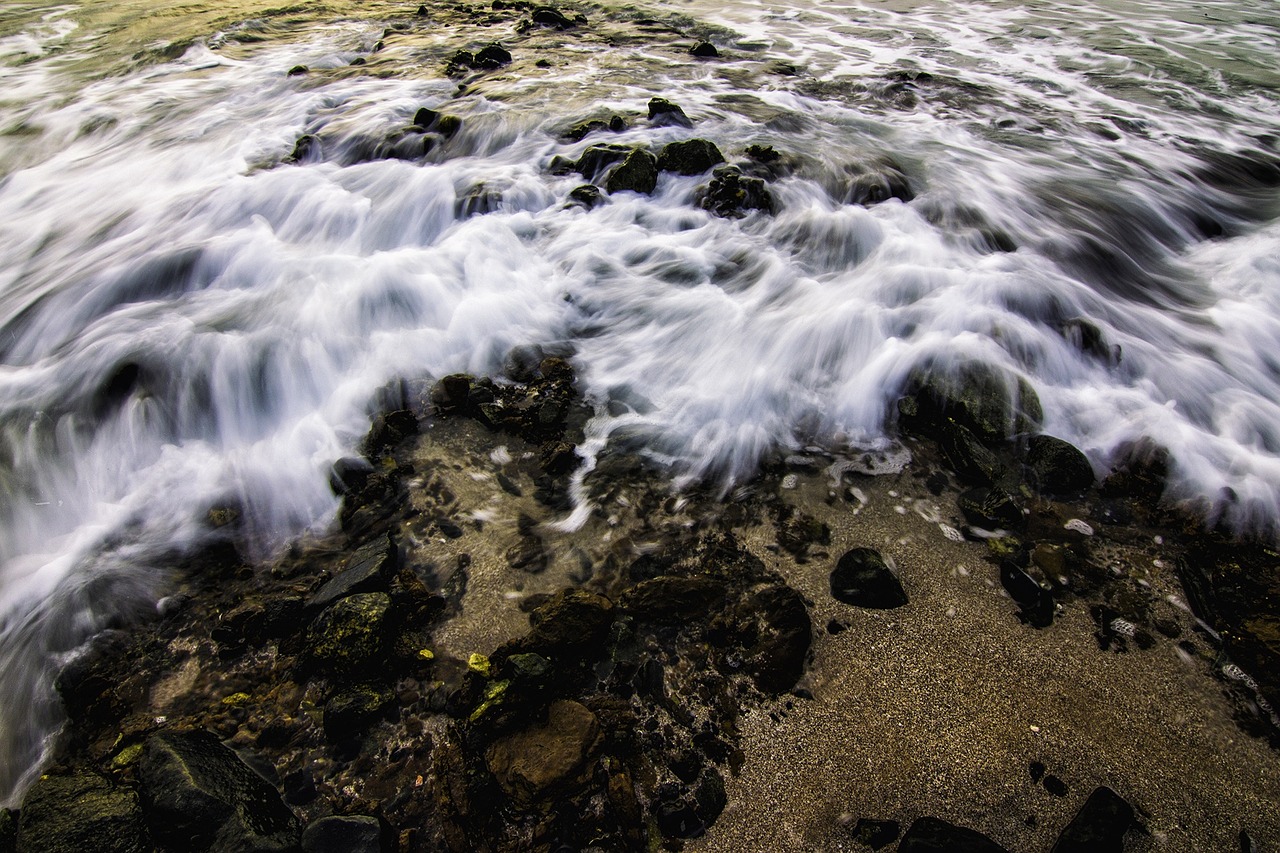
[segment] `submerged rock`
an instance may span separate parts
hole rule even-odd
[[[851,178],[845,188],[843,202],[862,205],[874,205],[893,198],[909,202],[914,196],[909,180],[900,166],[888,159],[872,163],[850,166]]]
[[[313,667],[336,674],[347,675],[357,674],[368,666],[381,663],[385,643],[384,639],[386,616],[391,603],[390,597],[381,591],[348,596],[337,601],[317,617],[307,632],[306,661]]]
[[[742,647],[743,668],[750,674],[760,689],[769,693],[781,693],[791,689],[802,678],[812,639],[812,624],[806,605],[798,592],[782,584],[770,584],[751,591],[742,598],[734,612],[736,640]]]
[[[152,849],[136,795],[131,790],[114,788],[105,778],[90,772],[77,772],[70,775],[46,775],[39,778],[26,794],[18,820],[16,849],[25,853],[83,853],[90,850],[105,853],[143,853]]]
[[[601,144],[587,147],[572,168],[588,179],[594,179],[609,167],[626,159],[635,150],[627,146],[611,144]]]
[[[321,609],[344,597],[358,593],[369,592],[385,586],[390,575],[396,570],[399,553],[395,543],[387,537],[366,544],[355,550],[346,561],[342,570],[317,591],[306,603],[309,608]]]
[[[1133,824],[1134,810],[1130,804],[1108,787],[1103,786],[1095,789],[1069,824],[1064,829],[1050,853],[1122,853],[1124,846],[1124,836]]]
[[[830,576],[830,587],[832,596],[841,602],[871,609],[891,609],[904,606],[910,601],[899,579],[877,550],[869,548],[853,548],[841,556]]]
[[[652,124],[660,126],[673,126],[692,127],[692,122],[680,106],[666,99],[654,97],[648,103],[648,118]]]
[[[922,817],[913,822],[899,844],[897,853],[1009,853],[1006,849],[983,834],[974,830],[954,825],[934,817]]]
[[[528,805],[556,790],[574,787],[586,781],[588,760],[600,744],[601,736],[599,721],[589,709],[576,701],[560,700],[548,706],[546,721],[494,742],[485,752],[487,767],[505,793],[518,803]]]
[[[313,821],[303,832],[301,845],[303,853],[387,853],[397,848],[388,828],[375,817],[366,815],[332,815]]]
[[[1010,494],[1003,489],[996,487],[977,487],[963,492],[958,496],[957,503],[967,521],[974,526],[989,530],[1022,527],[1025,520],[1021,509],[1015,502]]]
[[[385,714],[394,701],[394,697],[389,691],[365,686],[361,686],[337,692],[326,704],[323,713],[323,726],[326,737],[331,741],[338,742],[363,732]]]
[[[1036,484],[1041,491],[1053,494],[1077,492],[1088,488],[1094,484],[1093,469],[1084,454],[1068,442],[1048,435],[1036,435],[1029,440],[1027,461],[1035,477]]]
[[[674,142],[664,146],[658,157],[657,165],[659,170],[678,173],[687,176],[700,174],[723,162],[724,158],[718,148],[710,141],[698,138],[679,142]]]
[[[602,196],[600,188],[594,185],[586,184],[575,188],[569,194],[570,203],[579,205],[589,210],[594,208],[601,202]]]
[[[1020,376],[982,362],[968,361],[950,369],[929,367],[913,371],[907,383],[907,403],[899,402],[899,421],[904,430],[936,438],[950,429],[953,423],[964,427],[986,442],[995,443],[1006,441],[1014,435],[1030,432],[1042,422],[1043,412],[1036,391]]]
[[[703,208],[723,217],[740,217],[752,210],[772,212],[774,208],[773,198],[762,179],[746,176],[736,166],[722,166],[715,169],[712,180],[704,192],[700,203]]]
[[[233,850],[260,852],[296,850],[298,843],[299,825],[296,817],[284,803],[279,793],[208,730],[180,731],[167,730],[152,736],[145,745],[139,767],[144,815],[154,838],[164,848],[176,851]]]
[[[603,596],[583,590],[566,589],[532,612],[529,617],[532,628],[522,644],[532,649],[552,651],[577,647],[588,649],[603,639],[614,619],[614,607],[611,601]]]
[[[624,191],[630,191],[646,194],[652,193],[656,186],[658,175],[657,158],[651,153],[642,149],[635,149],[630,152],[620,166],[611,173],[606,183],[606,189],[611,194]]]

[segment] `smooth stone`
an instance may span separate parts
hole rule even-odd
[[[878,551],[870,548],[854,548],[844,554],[839,560],[830,577],[830,588],[833,597],[844,603],[871,609],[891,609],[904,606],[910,601],[898,577],[885,561]]]
[[[689,53],[694,56],[700,58],[715,58],[720,56],[718,49],[712,43],[703,41],[696,44],[690,48]]]
[[[1049,435],[1036,435],[1029,440],[1027,460],[1039,489],[1050,494],[1079,492],[1093,485],[1095,479],[1093,470],[1086,456],[1070,443]]]
[[[611,194],[626,191],[631,191],[644,194],[652,193],[656,187],[658,176],[657,158],[651,153],[642,149],[635,149],[630,152],[620,166],[615,169],[609,176],[606,183],[606,190]]]
[[[1110,788],[1101,785],[1092,792],[1079,811],[1063,831],[1052,849],[1051,853],[1122,853],[1124,846],[1124,836],[1134,822],[1134,811],[1131,805]]]
[[[364,815],[344,816],[333,815],[315,820],[307,826],[302,835],[301,844],[304,853],[380,853],[394,849],[394,845],[386,843],[388,834],[376,817]]]
[[[660,171],[674,172],[686,176],[701,174],[719,164],[724,162],[724,157],[715,144],[707,140],[699,138],[670,143],[663,148],[659,155],[657,164]]]
[[[661,126],[676,126],[691,127],[692,123],[681,107],[666,99],[654,97],[648,103],[648,117],[651,123]]]
[[[1008,492],[997,487],[976,487],[960,494],[957,498],[957,504],[965,518],[971,525],[988,530],[1021,528],[1026,520],[1021,509]]]
[[[504,791],[520,804],[527,805],[556,789],[572,787],[580,781],[587,762],[601,742],[600,722],[589,709],[576,701],[560,700],[549,705],[546,721],[496,741],[485,752],[487,767]]]

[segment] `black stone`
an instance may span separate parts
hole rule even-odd
[[[957,826],[936,818],[922,817],[913,822],[897,847],[898,853],[1009,853],[1006,849],[983,834],[974,830]]]
[[[874,205],[893,198],[909,202],[914,196],[908,179],[902,168],[892,161],[886,160],[869,164],[862,164],[849,168],[854,173],[846,187],[844,201],[849,203],[863,205]]]
[[[1027,461],[1033,472],[1037,486],[1041,491],[1053,494],[1078,492],[1088,488],[1094,484],[1093,469],[1084,454],[1068,442],[1048,435],[1036,435],[1029,440]]]
[[[1042,407],[1034,390],[1021,376],[982,362],[968,361],[957,366],[929,367],[913,371],[907,383],[908,400],[899,402],[899,422],[905,431],[940,439],[953,422],[971,431],[982,441],[993,444],[1004,442],[1014,435],[1031,432],[1043,419]]]
[[[594,179],[607,168],[626,159],[633,149],[626,146],[610,144],[603,144],[589,146],[577,160],[574,169],[588,179]]]
[[[359,457],[344,457],[336,460],[330,470],[329,483],[332,490],[336,495],[345,495],[352,492],[359,492],[368,482],[370,475],[374,473],[374,468],[366,459]]]
[[[1009,475],[1008,470],[992,450],[984,445],[973,432],[957,423],[951,422],[943,430],[938,439],[939,446],[955,474],[965,483],[993,486],[1005,482]]]
[[[395,849],[389,837],[389,831],[375,816],[351,815],[341,816],[333,815],[316,820],[308,825],[302,835],[302,850],[306,853],[381,853]]]
[[[307,607],[319,610],[328,606],[339,599],[358,593],[374,591],[385,587],[389,576],[398,568],[399,551],[394,542],[387,538],[375,540],[354,551],[346,562],[343,569],[318,590],[307,602]]]
[[[657,159],[653,154],[642,149],[636,149],[631,151],[622,164],[611,173],[606,182],[606,189],[611,194],[624,191],[630,191],[646,194],[652,193],[656,186],[658,176]]]
[[[307,160],[319,149],[319,141],[317,137],[311,134],[305,134],[297,138],[291,154],[286,161],[290,163],[299,163]]]
[[[47,775],[40,777],[26,794],[18,819],[16,849],[28,853],[82,853],[89,850],[105,853],[143,853],[152,849],[136,795],[130,789],[114,789],[107,780],[95,773],[78,772],[71,775]]]
[[[854,548],[844,554],[839,560],[830,577],[830,587],[833,597],[842,602],[861,607],[875,609],[892,609],[908,604],[909,599],[900,581],[878,552],[870,548]]]
[[[481,69],[493,69],[508,64],[512,61],[512,54],[497,43],[491,43],[475,54],[474,67]]]
[[[812,623],[803,599],[798,592],[783,584],[774,584],[759,588],[745,596],[736,611],[744,668],[753,678],[760,689],[769,693],[781,693],[791,689],[803,675],[808,654],[812,641]]]
[[[532,20],[534,24],[554,27],[562,30],[576,27],[576,22],[569,18],[553,7],[544,6],[534,10],[532,14]]]
[[[603,197],[598,186],[587,184],[575,188],[569,194],[570,202],[581,206],[589,210],[595,208],[600,202]]]
[[[432,129],[440,117],[440,113],[434,110],[424,107],[417,110],[413,120],[413,124],[426,130]]]
[[[1044,777],[1043,786],[1047,792],[1056,797],[1064,797],[1068,794],[1069,789],[1065,782],[1053,774],[1049,774]]]
[[[700,613],[724,595],[724,584],[710,578],[702,577],[661,576],[647,580],[643,580],[624,592],[619,600],[619,604],[625,612],[638,618],[656,621],[678,621]]]
[[[333,742],[339,742],[360,734],[367,729],[386,713],[394,701],[394,696],[388,691],[363,686],[344,690],[336,694],[326,703],[323,713],[323,726],[326,737]]]
[[[689,53],[695,57],[704,58],[714,58],[719,56],[719,52],[715,46],[709,42],[701,41],[690,48]]]
[[[1072,820],[1063,831],[1052,849],[1051,853],[1122,853],[1124,846],[1124,836],[1134,822],[1134,810],[1130,804],[1108,787],[1103,786],[1095,789]]]
[[[854,840],[874,850],[878,850],[897,840],[901,832],[901,825],[896,821],[859,818],[852,829]]]
[[[734,218],[744,216],[749,210],[774,211],[774,201],[762,179],[743,175],[740,169],[734,166],[721,166],[715,169],[711,182],[704,191],[700,202],[702,207],[720,216]]]
[[[977,487],[961,493],[957,499],[957,503],[966,520],[972,525],[989,530],[1009,528],[1016,529],[1023,526],[1025,519],[1021,509],[1006,491],[997,487]]]
[[[165,730],[154,735],[146,742],[139,765],[143,811],[153,837],[163,847],[180,851],[234,850],[259,852],[296,850],[298,842],[299,823],[278,792],[211,733],[203,730],[183,731]]]
[[[306,805],[314,801],[317,795],[317,790],[314,778],[309,770],[303,768],[286,775],[282,781],[282,786],[285,802],[294,806]]]
[[[704,173],[716,165],[724,162],[724,157],[713,143],[704,139],[693,139],[670,143],[663,148],[659,155],[657,163],[659,170],[673,172],[686,176]]]
[[[681,107],[663,98],[652,98],[648,103],[648,117],[651,123],[660,126],[674,126],[691,127],[692,123]]]
[[[1004,561],[1001,565],[1000,577],[1002,585],[1012,598],[1019,606],[1026,621],[1034,627],[1047,627],[1052,621],[1054,610],[1054,602],[1051,592],[1047,590],[1034,578],[1022,569],[1008,561]]]
[[[692,805],[683,799],[659,803],[653,814],[660,832],[668,838],[690,839],[699,837],[705,833],[706,825],[698,816]]]
[[[532,629],[523,642],[531,649],[543,649],[551,651],[576,647],[589,649],[604,639],[614,618],[613,605],[607,598],[587,591],[570,589],[563,591],[533,611],[529,617]]]

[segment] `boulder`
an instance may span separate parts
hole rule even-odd
[[[877,550],[869,548],[854,548],[842,555],[830,576],[830,588],[833,597],[842,602],[869,609],[893,609],[910,603],[908,597],[899,579]]]
[[[297,850],[299,825],[292,811],[285,805],[278,791],[207,730],[178,731],[166,730],[154,735],[146,742],[139,765],[143,811],[154,839],[163,848],[175,851],[233,850],[260,853]]]
[[[694,56],[700,58],[715,58],[720,55],[717,48],[709,42],[701,41],[690,48],[689,53]]]
[[[966,361],[953,368],[931,367],[914,370],[908,381],[908,397],[913,398],[914,407],[899,405],[900,422],[905,430],[935,437],[953,421],[970,430],[984,442],[997,443],[1005,441],[1014,435],[1030,432],[1042,422],[1043,414],[1038,397],[1026,380],[1011,372],[977,361]]]
[[[367,674],[370,667],[382,664],[387,613],[391,602],[387,593],[374,592],[351,595],[338,600],[319,615],[307,631],[305,656],[307,664],[330,673],[343,675]]]
[[[961,480],[967,483],[994,486],[1005,483],[1009,476],[1008,470],[996,455],[978,439],[972,431],[954,422],[950,422],[941,428],[938,437],[939,446],[951,468]]]
[[[551,27],[563,30],[573,28],[577,23],[553,7],[543,6],[535,9],[531,15],[532,22],[536,25]]]
[[[347,559],[342,569],[316,592],[307,602],[307,607],[316,610],[324,608],[340,599],[354,594],[375,591],[386,586],[390,576],[398,567],[399,549],[389,537],[377,539],[358,548]]]
[[[389,853],[397,848],[391,832],[377,817],[365,815],[333,815],[315,820],[307,826],[302,835],[302,853]]]
[[[1102,786],[1094,790],[1076,815],[1063,831],[1052,849],[1051,853],[1122,853],[1124,846],[1124,836],[1134,822],[1134,809],[1124,799],[1108,787]]]
[[[633,149],[624,160],[609,176],[606,183],[606,189],[611,194],[623,191],[630,191],[646,194],[651,193],[656,187],[658,175],[657,160],[653,154],[642,149]]]
[[[1021,509],[1008,492],[998,487],[976,487],[961,493],[957,499],[957,503],[966,520],[973,526],[989,530],[1022,528],[1026,520]]]
[[[691,139],[684,141],[670,143],[663,148],[658,157],[657,166],[660,171],[674,172],[686,176],[701,174],[724,161],[723,155],[713,143],[704,139]]]
[[[745,671],[750,674],[760,689],[769,693],[781,693],[791,689],[803,675],[812,639],[811,619],[803,599],[798,592],[783,584],[771,584],[749,591],[738,603],[733,615],[735,619],[734,631]]]
[[[495,42],[487,45],[475,54],[473,66],[478,69],[493,69],[508,64],[512,61],[512,54],[499,44]]]
[[[546,650],[552,653],[576,648],[589,651],[606,637],[614,619],[614,606],[607,598],[584,590],[565,589],[530,613],[531,630],[524,640],[524,644],[532,649]]]
[[[711,182],[701,193],[700,206],[722,217],[734,218],[744,216],[751,210],[772,212],[774,208],[773,198],[762,179],[746,176],[737,166],[721,166],[715,169]]]
[[[143,853],[152,849],[136,795],[130,790],[113,788],[107,780],[95,773],[81,771],[66,775],[46,775],[39,778],[27,792],[18,819],[16,849],[25,853],[82,853],[90,850],[105,853]]]
[[[654,97],[648,103],[648,118],[652,124],[660,126],[672,126],[691,127],[692,123],[681,107],[664,98]]]
[[[922,817],[913,822],[899,844],[897,853],[1009,853],[1006,849],[988,837],[974,830],[954,825],[934,817]]]
[[[619,599],[619,605],[627,613],[637,618],[655,621],[679,621],[705,611],[707,607],[724,596],[725,591],[722,583],[707,577],[683,577],[666,575],[642,581],[625,591]]]
[[[886,159],[864,164],[857,164],[849,167],[851,177],[845,189],[843,200],[847,203],[870,206],[894,198],[904,201],[910,201],[914,196],[908,178],[900,166],[891,160]]]
[[[589,180],[593,180],[609,167],[624,160],[632,153],[633,149],[627,146],[611,144],[591,145],[586,149],[575,163],[573,168]]]
[[[1079,492],[1092,486],[1094,482],[1094,472],[1087,458],[1081,451],[1066,441],[1047,435],[1032,436],[1028,443],[1027,461],[1035,477],[1035,483],[1040,490],[1050,494]]]
[[[579,786],[589,774],[588,762],[600,744],[601,732],[597,717],[587,708],[576,701],[560,700],[549,705],[546,721],[498,740],[489,746],[485,753],[487,767],[505,793],[519,804],[526,806],[550,793]]]

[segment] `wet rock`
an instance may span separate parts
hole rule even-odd
[[[567,589],[557,594],[549,601],[535,609],[529,616],[532,629],[525,638],[525,644],[533,649],[543,649],[553,652],[578,647],[588,649],[605,638],[614,618],[614,606],[608,598],[583,590]]]
[[[958,423],[987,443],[1000,443],[1015,435],[1032,431],[1043,419],[1042,407],[1034,389],[1020,376],[981,362],[969,361],[950,369],[926,368],[913,371],[907,385],[908,397],[913,399],[914,406],[899,406],[900,424],[909,432],[936,437],[949,429],[951,422]]]
[[[684,141],[671,143],[663,147],[657,162],[658,170],[672,172],[687,176],[701,174],[724,161],[724,157],[713,143],[704,139],[692,139]]]
[[[627,146],[610,144],[590,145],[582,154],[576,162],[573,168],[589,180],[594,180],[610,166],[623,161],[632,153],[633,149]]]
[[[375,469],[366,459],[359,457],[344,457],[335,461],[330,471],[329,481],[331,489],[337,496],[362,491]]]
[[[323,713],[323,726],[326,737],[332,742],[339,742],[360,734],[382,717],[392,705],[395,697],[390,691],[364,686],[341,690],[326,703]]]
[[[1002,585],[1014,601],[1019,605],[1023,619],[1033,627],[1044,628],[1053,622],[1054,602],[1051,591],[1047,589],[1034,577],[1010,561],[1006,560],[1001,563],[1000,577]]]
[[[455,204],[455,216],[460,219],[465,219],[475,216],[494,212],[501,209],[503,198],[502,191],[493,189],[482,182],[467,189],[457,200]]]
[[[293,149],[286,162],[295,164],[309,161],[313,154],[318,153],[320,145],[318,137],[312,134],[305,134],[298,137]]]
[[[496,741],[485,752],[487,767],[505,793],[518,803],[526,806],[554,791],[573,788],[584,782],[588,772],[588,762],[601,742],[600,725],[595,715],[586,707],[576,701],[560,700],[549,705],[546,721]]]
[[[611,194],[627,191],[649,194],[656,188],[658,175],[657,160],[652,153],[641,149],[635,149],[630,152],[620,166],[611,173],[606,182],[606,189]]]
[[[1027,461],[1035,477],[1036,484],[1041,491],[1052,494],[1073,493],[1089,488],[1094,482],[1093,469],[1084,454],[1068,442],[1048,435],[1037,435],[1029,439]]]
[[[624,592],[619,600],[619,605],[625,612],[638,618],[656,621],[680,620],[700,613],[725,594],[723,584],[710,578],[697,577],[661,576],[638,583]]]
[[[971,430],[952,422],[941,433],[938,440],[939,446],[952,469],[963,482],[995,486],[1006,482],[1009,476],[1008,470],[998,457],[977,438]]]
[[[910,601],[900,581],[877,550],[869,548],[853,548],[841,556],[830,576],[830,587],[832,596],[842,602],[856,606],[874,609],[891,609],[907,605]]]
[[[700,58],[715,58],[720,55],[718,50],[714,45],[709,42],[702,41],[697,43],[689,49],[689,53],[694,56]]]
[[[778,544],[801,561],[805,560],[810,546],[817,545],[824,546],[830,544],[830,530],[828,526],[804,512],[788,507],[780,519],[778,526]]]
[[[113,788],[107,780],[95,773],[77,772],[70,775],[46,775],[39,778],[26,794],[18,820],[15,849],[27,853],[82,853],[89,850],[105,853],[143,853],[152,849],[136,795],[130,790]]]
[[[116,692],[121,676],[121,671],[134,651],[133,641],[125,631],[107,630],[95,636],[85,651],[74,658],[62,668],[55,680],[55,687],[69,717],[73,720],[93,723],[118,715],[124,709]]]
[[[435,384],[430,393],[431,402],[439,409],[447,411],[464,407],[469,403],[470,393],[474,377],[468,374],[452,374],[444,377]]]
[[[291,77],[298,76],[302,76],[307,74],[309,70],[307,66],[303,65],[295,65],[288,70],[287,76]]]
[[[1118,364],[1121,358],[1121,349],[1119,345],[1112,346],[1108,344],[1099,326],[1090,320],[1083,318],[1072,318],[1063,322],[1059,328],[1060,333],[1066,341],[1081,351],[1104,363],[1111,365]]]
[[[1007,529],[1018,529],[1024,525],[1025,519],[1022,511],[1009,493],[998,487],[977,487],[963,492],[958,496],[957,503],[966,520],[972,525],[988,530]]]
[[[415,113],[413,120],[413,125],[425,130],[430,130],[435,126],[441,115],[438,111],[424,107],[418,109]]]
[[[362,452],[368,457],[374,457],[404,441],[405,439],[418,433],[418,425],[417,416],[410,410],[399,410],[379,414],[375,418],[361,445]]]
[[[1009,853],[1004,848],[983,834],[971,829],[957,826],[936,818],[922,817],[913,822],[897,847],[898,853]]]
[[[658,126],[673,126],[692,127],[692,122],[680,106],[666,99],[654,97],[648,103],[648,117],[651,123]]]
[[[314,778],[309,770],[303,768],[286,775],[282,781],[283,798],[288,805],[297,806],[306,805],[314,801],[318,793]]]
[[[1160,500],[1166,488],[1170,465],[1170,455],[1166,449],[1146,439],[1124,445],[1117,450],[1112,469],[1102,485],[1102,493],[1109,497],[1129,497],[1153,506]]]
[[[1076,815],[1063,831],[1052,849],[1052,853],[1122,853],[1124,846],[1124,836],[1134,822],[1134,811],[1130,804],[1108,787],[1102,786],[1094,790]]]
[[[723,217],[734,218],[744,216],[748,211],[757,210],[772,212],[774,208],[773,198],[762,179],[743,175],[740,169],[734,166],[721,166],[715,169],[711,182],[703,192],[700,203],[703,208]]]
[[[351,675],[365,672],[369,666],[377,666],[382,662],[385,640],[386,617],[391,601],[387,593],[376,592],[353,595],[340,599],[321,613],[307,631],[305,656],[308,665],[334,674]]]
[[[338,600],[354,594],[375,591],[386,587],[390,575],[397,570],[399,562],[399,549],[389,537],[367,543],[354,551],[337,574],[326,583],[306,602],[306,606],[315,610],[323,609]]]
[[[843,202],[861,205],[874,205],[893,198],[909,202],[914,196],[908,178],[899,165],[890,160],[883,160],[875,163],[854,165],[848,168],[852,175],[845,189]]]
[[[543,6],[535,9],[532,14],[532,22],[537,25],[552,27],[563,30],[575,27],[577,23],[553,7]]]
[[[462,119],[457,116],[445,114],[440,116],[435,123],[433,129],[446,139],[451,139],[458,133],[462,126]]]
[[[545,444],[540,448],[539,455],[540,463],[545,471],[552,476],[559,476],[569,473],[578,467],[582,460],[573,444],[562,441],[553,441]]]
[[[396,846],[390,832],[376,817],[364,815],[331,815],[312,822],[303,832],[301,846],[304,853],[390,853]]]
[[[736,609],[736,643],[741,646],[743,667],[761,690],[771,693],[781,693],[791,689],[803,675],[807,657],[812,641],[812,626],[807,607],[799,593],[785,585],[775,584],[755,589],[744,596]]]
[[[520,541],[508,548],[505,554],[508,564],[513,568],[533,574],[537,574],[546,569],[549,564],[550,556],[542,540],[536,536],[527,535],[521,537]]]
[[[13,853],[16,849],[17,828],[18,820],[17,813],[8,809],[0,808],[0,853]]]
[[[152,736],[146,743],[139,766],[143,810],[154,839],[164,848],[176,851],[235,850],[261,853],[296,850],[298,843],[299,823],[277,791],[207,730],[167,731]]]
[[[897,821],[889,820],[876,820],[864,818],[859,818],[853,827],[852,834],[855,841],[874,850],[879,850],[898,839],[901,832],[901,826]]]

